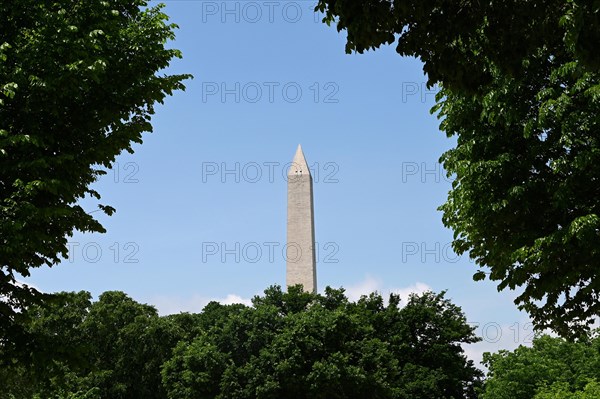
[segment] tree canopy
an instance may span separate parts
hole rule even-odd
[[[254,298],[252,307],[239,304],[227,305],[210,302],[199,315],[185,313],[160,317],[152,306],[140,304],[121,292],[106,292],[93,302],[88,292],[56,294],[57,300],[29,307],[26,311],[30,321],[26,327],[40,347],[54,346],[52,361],[8,363],[0,369],[0,399],[69,399],[285,398],[475,398],[475,389],[480,386],[482,373],[465,356],[462,346],[478,341],[460,309],[441,294],[428,293],[413,296],[400,308],[400,298],[392,294],[387,304],[379,294],[365,296],[357,302],[348,301],[342,290],[328,288],[324,295],[305,293],[297,285],[285,293],[277,285]],[[7,356],[0,346],[0,358]]]
[[[600,311],[600,184],[600,54],[594,50],[600,43],[600,5],[592,0],[516,0],[497,2],[431,0],[427,1],[321,0],[316,9],[325,13],[324,22],[334,23],[348,34],[346,52],[363,51],[394,43],[399,55],[419,57],[423,62],[429,85],[439,84],[441,88],[433,111],[442,119],[440,127],[449,137],[456,137],[457,145],[440,158],[448,174],[455,177],[446,203],[441,206],[444,224],[454,230],[453,247],[458,254],[468,253],[481,269],[473,277],[479,281],[487,276],[498,283],[498,289],[519,289],[515,304],[529,313],[537,329],[552,328],[563,336],[572,337],[584,334]]]
[[[284,293],[277,285],[253,299],[253,305],[208,303],[201,313],[159,316],[154,307],[137,302],[122,292],[108,291],[93,300],[89,292],[64,292],[55,294],[55,300],[28,307],[27,331],[35,337],[34,344],[22,349],[33,357],[31,362],[6,362],[0,369],[0,399],[72,399],[291,398],[390,398],[413,399],[425,398],[536,399],[597,399],[600,387],[600,332],[574,342],[546,335],[535,337],[532,346],[484,354],[484,364],[488,369],[486,377],[465,357],[464,348],[477,341],[461,310],[441,294],[429,292],[410,296],[406,302],[392,294],[387,301],[375,292],[355,302],[347,300],[342,289],[327,288],[324,294],[305,293],[297,286]],[[50,361],[42,352],[51,346],[53,357]],[[0,346],[0,359],[9,356]]]
[[[506,398],[521,399],[587,399],[598,398],[600,393],[600,340],[598,336],[578,342],[569,342],[563,339],[545,335],[534,339],[532,348],[522,346],[511,352],[503,350],[497,353],[484,355],[484,363],[489,369],[484,389],[481,396],[482,399],[502,399]]]
[[[172,348],[181,340],[185,339],[202,325],[202,315],[191,315],[187,314],[159,317],[154,307],[136,302],[124,293],[116,291],[105,292],[93,303],[90,294],[84,291],[77,293],[64,292],[55,294],[54,300],[31,306],[25,311],[30,321],[25,327],[32,337],[30,348],[20,348],[24,352],[28,352],[34,357],[29,361],[11,362],[10,353],[4,353],[0,346],[0,356],[7,361],[0,370],[0,386],[5,387],[0,394],[0,399],[61,399],[142,398],[157,399],[166,397],[161,381],[160,368],[165,361],[170,358]]]
[[[366,296],[355,303],[349,302],[341,290],[327,289],[324,295],[305,293],[297,285],[284,294],[278,286],[265,290],[265,296],[254,298],[252,307],[241,307],[230,312],[226,320],[210,327],[191,341],[181,341],[162,369],[164,385],[170,399],[213,398],[286,398],[290,399],[313,398],[473,398],[481,374],[465,356],[461,345],[478,341],[460,309],[443,298],[444,294],[426,293],[420,296],[412,295],[404,307],[399,307],[399,298],[391,294],[388,305],[378,293]]]
[[[189,75],[157,75],[174,58],[182,57],[179,51],[166,48],[166,42],[173,38],[176,25],[167,23],[167,17],[159,7],[148,7],[145,0],[68,1],[14,0],[0,3],[0,148],[0,343],[14,344],[19,328],[15,320],[21,317],[21,310],[40,295],[36,290],[18,283],[18,277],[29,275],[29,268],[54,265],[67,256],[67,238],[76,230],[83,232],[104,232],[102,225],[77,202],[88,195],[100,199],[100,194],[90,187],[122,151],[133,152],[132,143],[142,143],[141,133],[153,130],[150,121],[156,102],[162,102],[166,96],[184,87],[181,82]],[[109,206],[100,204],[99,208],[109,215],[115,210]]]

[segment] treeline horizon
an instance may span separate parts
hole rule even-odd
[[[445,292],[412,294],[404,301],[394,293],[386,299],[376,292],[351,302],[342,289],[326,288],[323,294],[306,293],[301,286],[289,287],[287,293],[275,284],[251,300],[253,305],[208,303],[201,312],[160,315],[154,306],[137,302],[122,291],[106,291],[95,302],[87,291],[52,293],[47,300],[23,312],[23,340],[1,345],[0,399],[193,398],[433,398],[468,398],[499,399],[509,392],[515,399],[595,398],[600,389],[600,341],[596,336],[575,342],[547,336],[536,337],[532,348],[520,347],[512,352],[504,351],[484,354],[484,364],[488,369],[487,376],[466,357],[463,346],[480,341],[461,309],[445,297]]]

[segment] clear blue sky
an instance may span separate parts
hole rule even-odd
[[[225,301],[246,300],[273,284],[285,284],[285,261],[281,252],[286,239],[286,195],[285,164],[291,161],[299,142],[313,170],[316,234],[319,249],[318,284],[321,291],[325,286],[345,287],[353,297],[376,289],[383,293],[446,289],[448,298],[463,308],[469,321],[480,325],[477,331],[485,340],[468,351],[477,360],[483,350],[509,349],[528,342],[531,327],[512,302],[515,293],[498,293],[494,284],[471,281],[475,266],[466,256],[457,257],[450,248],[452,232],[444,228],[437,207],[444,202],[450,183],[436,160],[455,143],[438,130],[439,121],[428,112],[434,103],[434,90],[427,91],[420,61],[401,57],[389,46],[364,55],[344,53],[345,34],[321,23],[312,11],[313,1],[166,1],[166,12],[180,27],[172,46],[183,51],[184,59],[174,62],[168,73],[192,73],[196,79],[187,82],[187,92],[179,92],[156,110],[153,133],[145,135],[144,144],[135,147],[135,154],[122,154],[115,169],[95,185],[104,203],[114,206],[118,212],[110,218],[98,215],[108,231],[105,235],[76,234],[72,239],[72,256],[56,267],[36,270],[28,281],[45,291],[87,290],[96,296],[107,290],[123,290],[139,301],[155,305],[163,313],[198,311],[211,299]],[[94,202],[85,203],[86,209],[94,210]]]

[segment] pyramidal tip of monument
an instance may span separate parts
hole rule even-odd
[[[310,175],[310,171],[304,155],[302,149],[301,145],[299,144],[291,165],[288,171],[288,175],[300,175],[305,174]]]

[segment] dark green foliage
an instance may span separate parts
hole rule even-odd
[[[493,354],[484,354],[484,362],[489,369],[488,377],[481,399],[594,399],[600,397],[600,338],[596,338],[577,342],[568,342],[563,339],[543,336],[535,339],[532,347],[520,347],[513,352],[503,351]]]
[[[405,307],[398,308],[399,298],[392,295],[387,307],[379,295],[373,294],[354,303],[348,301],[341,290],[327,289],[325,295],[305,293],[298,287],[291,287],[286,294],[277,286],[265,290],[265,296],[253,298],[253,307],[229,307],[223,318],[189,342],[179,342],[172,357],[163,367],[163,381],[170,399],[197,398],[328,398],[473,398],[480,374],[466,358],[460,344],[477,342],[460,309],[439,295],[430,293],[411,297]]]
[[[0,373],[0,386],[12,387],[4,395],[13,395],[16,398],[130,399],[145,398],[146,399],[166,398],[161,382],[160,365],[171,357],[172,348],[181,340],[188,338],[191,330],[184,323],[179,323],[186,315],[160,317],[152,306],[139,304],[121,292],[106,292],[92,304],[89,293],[60,293],[55,296],[61,300],[49,302],[40,306],[33,306],[26,312],[31,321],[27,331],[32,335],[31,359],[8,367],[4,373]],[[16,384],[20,379],[29,381],[27,385]],[[0,392],[0,398],[12,398],[12,396],[2,396]]]
[[[132,152],[132,143],[142,143],[141,133],[153,130],[150,121],[156,101],[162,103],[165,97],[184,87],[181,82],[189,75],[160,76],[156,74],[181,54],[177,50],[165,48],[166,41],[174,38],[175,25],[166,23],[168,17],[157,7],[148,7],[145,0],[70,1],[28,0],[11,0],[0,3],[0,155],[0,295],[0,342],[9,345],[20,345],[19,311],[33,302],[40,294],[28,287],[14,284],[19,276],[28,276],[31,267],[51,266],[67,255],[67,238],[76,230],[84,232],[104,232],[102,225],[76,203],[85,196],[100,197],[90,186],[123,150]],[[100,209],[110,215],[115,209],[99,204]]]
[[[363,51],[396,42],[398,54],[417,57],[422,60],[431,85],[438,83],[442,87],[433,110],[442,119],[441,128],[448,136],[457,136],[457,146],[443,155],[441,160],[448,174],[455,177],[447,202],[442,207],[444,224],[454,230],[453,247],[458,254],[468,253],[482,269],[473,276],[477,281],[487,277],[498,282],[498,289],[516,289],[520,292],[515,304],[529,313],[537,330],[550,327],[564,337],[575,337],[589,331],[589,325],[600,312],[600,130],[600,4],[591,0],[511,0],[507,1],[393,0],[321,0],[316,8],[326,13],[325,21],[348,33],[347,51]]]
[[[594,183],[600,176],[600,75],[586,71],[579,65],[564,57],[551,58],[549,52],[541,52],[537,57],[548,61],[533,60],[526,68],[530,77],[518,81],[496,74],[487,94],[481,97],[467,97],[444,90],[445,98],[440,106],[440,116],[445,117],[441,129],[458,136],[458,146],[441,157],[445,168],[457,176],[447,202],[442,207],[445,223],[455,230],[454,248],[460,253],[468,251],[478,264],[490,269],[490,279],[499,281],[498,289],[523,287],[516,302],[529,313],[538,329],[549,327],[564,336],[580,335],[600,312],[600,278],[597,271],[600,260],[600,185]],[[549,71],[548,79],[542,80],[536,77]]]
[[[552,51],[566,45],[572,50],[578,61],[591,68],[598,68],[600,64],[600,54],[592,49],[600,42],[599,5],[592,0],[509,0],[497,2],[468,0],[459,1],[445,0],[394,0],[390,1],[370,0],[319,0],[316,10],[325,14],[324,22],[337,25],[338,31],[346,30],[347,36],[346,53],[375,50],[382,45],[395,44],[399,55],[421,58],[430,84],[442,83],[449,89],[471,92],[484,90],[486,85],[492,81],[491,72],[488,68],[491,63],[501,68],[502,72],[518,76],[522,75],[522,61],[543,46]]]

